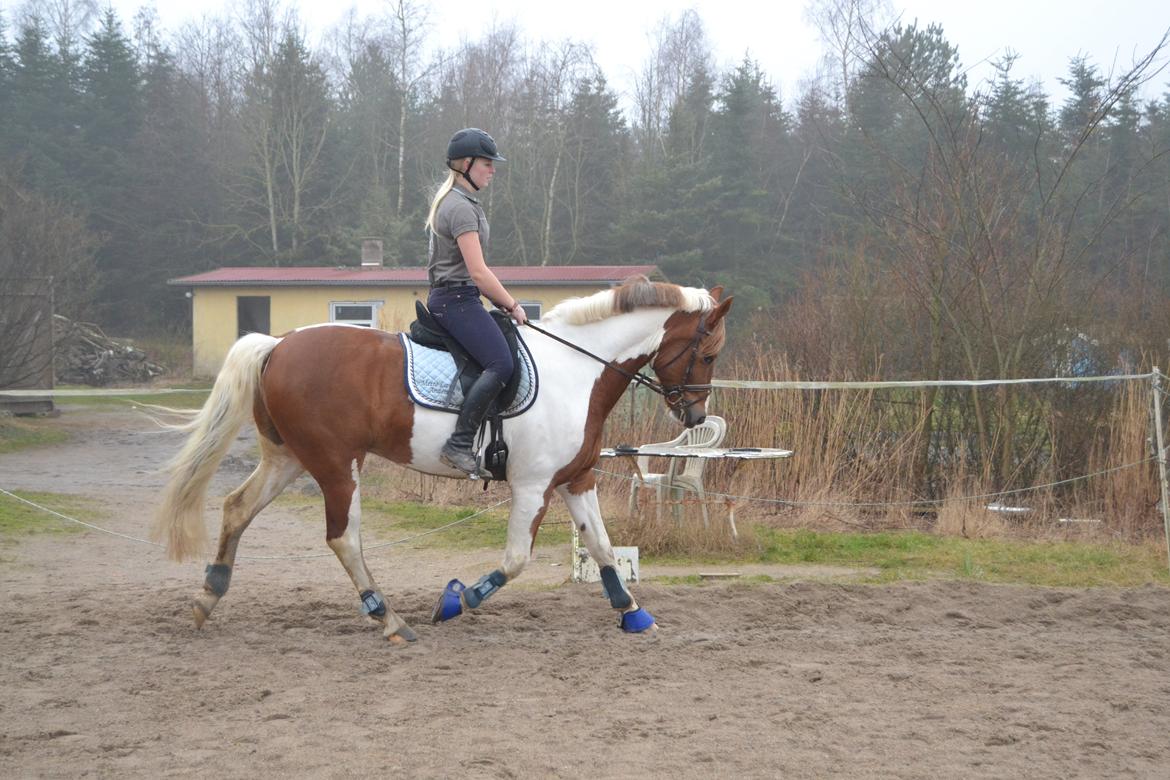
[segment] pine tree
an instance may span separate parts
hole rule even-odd
[[[6,158],[18,161],[26,184],[43,192],[65,197],[76,203],[84,202],[82,191],[71,178],[81,156],[79,122],[82,115],[77,85],[71,80],[72,69],[50,49],[45,24],[36,16],[28,16],[23,22],[15,42],[16,65],[11,80],[11,111],[4,151]]]
[[[557,259],[564,263],[592,263],[607,264],[616,261],[618,250],[614,228],[621,216],[623,174],[629,163],[629,135],[619,108],[617,95],[610,89],[601,75],[579,82],[567,111],[566,170],[558,198],[564,207],[558,210],[558,235],[563,237]]]
[[[11,127],[14,97],[12,92],[16,69],[16,61],[7,34],[7,23],[4,17],[2,9],[0,9],[0,150],[7,148],[7,140],[13,131]]]

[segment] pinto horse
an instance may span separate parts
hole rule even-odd
[[[439,462],[440,448],[453,429],[455,415],[414,405],[404,386],[404,352],[395,334],[355,326],[327,325],[304,327],[281,337],[247,334],[231,348],[204,407],[183,428],[191,432],[182,450],[168,465],[170,476],[155,522],[154,532],[175,561],[196,557],[205,550],[206,532],[202,517],[208,483],[250,412],[258,431],[261,459],[251,476],[225,499],[217,552],[191,608],[199,628],[228,589],[239,542],[252,519],[305,470],[318,482],[325,501],[326,541],[351,577],[366,614],[383,624],[386,639],[397,644],[416,640],[415,633],[390,607],[364,562],[360,533],[360,474],[368,452],[428,475],[467,478]],[[526,568],[538,529],[555,492],[565,501],[580,535],[602,572],[603,587],[627,632],[653,628],[654,618],[638,606],[615,571],[615,556],[601,516],[593,469],[599,458],[603,422],[632,380],[656,387],[677,419],[689,428],[703,421],[714,361],[725,341],[725,318],[733,298],[721,299],[722,287],[707,291],[633,277],[620,286],[559,304],[540,321],[541,332],[527,328],[522,333],[540,373],[541,390],[530,409],[504,425],[503,436],[511,454],[506,468],[512,499],[502,566],[468,587],[453,579],[435,606],[435,623],[475,607]],[[649,362],[659,381],[636,374]]]

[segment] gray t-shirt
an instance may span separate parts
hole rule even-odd
[[[485,258],[488,252],[489,228],[484,211],[475,196],[456,185],[442,200],[436,212],[429,240],[428,274],[432,285],[441,282],[462,282],[473,283],[456,240],[459,236],[477,230]]]

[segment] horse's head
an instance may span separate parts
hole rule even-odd
[[[721,299],[723,288],[717,285],[710,292],[715,304],[710,310],[692,312],[676,312],[666,322],[664,335],[651,365],[663,388],[665,400],[673,415],[689,428],[702,423],[706,416],[706,402],[711,390],[710,385],[715,361],[725,342],[725,324],[723,320],[730,308],[733,298]]]

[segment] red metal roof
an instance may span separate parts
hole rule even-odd
[[[343,266],[339,267],[226,267],[203,273],[169,280],[167,284],[181,286],[426,286],[428,282],[426,268],[362,267]],[[653,278],[662,278],[656,265],[617,265],[579,266],[492,266],[492,270],[502,282],[538,285],[584,285],[615,284],[634,274],[644,274]]]

